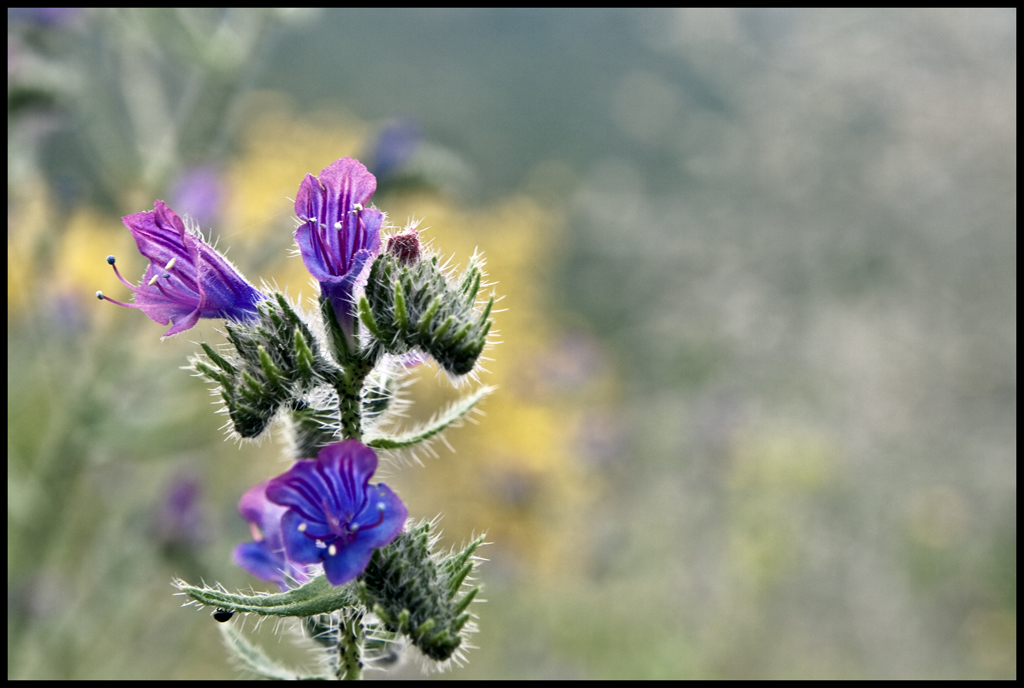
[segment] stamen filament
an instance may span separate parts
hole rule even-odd
[[[156,274],[149,284],[151,285],[155,285],[160,292],[169,299],[174,299],[174,297],[165,290],[158,280]],[[170,275],[165,273],[163,276],[165,279],[169,279]]]
[[[138,308],[139,306],[132,304],[124,303],[103,295],[102,291],[97,291],[96,295],[99,300],[108,301],[114,304],[125,307],[132,308]]]
[[[378,512],[378,519],[372,524],[362,527],[356,523],[351,524],[348,529],[350,533],[355,533],[360,530],[366,530],[374,528],[378,526],[383,522],[384,518],[385,505],[381,502],[378,502],[377,506]]]
[[[120,281],[133,291],[137,291],[137,287],[132,284],[125,279],[121,274],[118,269],[114,261],[114,256],[108,256],[107,261],[112,267],[115,274]]]

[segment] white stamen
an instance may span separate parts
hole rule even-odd
[[[328,549],[328,554],[331,556],[335,556],[337,553],[337,549],[335,545],[331,544]]]
[[[343,227],[343,225],[341,221],[337,221],[334,226],[336,230],[340,231]]]
[[[359,203],[355,203],[353,206],[354,209],[353,212],[357,213],[363,210],[363,206]]]
[[[155,274],[149,281],[148,284],[150,286],[154,286],[159,278],[159,274]]]
[[[176,262],[176,256],[169,261],[165,267],[165,270],[171,270],[175,264]]]
[[[298,531],[303,532],[305,532],[307,528],[307,524],[305,522],[301,522],[298,527]]]

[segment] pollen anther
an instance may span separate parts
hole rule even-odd
[[[328,554],[331,556],[335,556],[337,553],[337,548],[335,544],[331,544],[328,549]]]

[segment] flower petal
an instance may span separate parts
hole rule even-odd
[[[267,488],[267,497],[273,502],[296,511],[305,522],[315,524],[326,524],[326,517],[324,513],[324,501],[330,494],[330,490],[319,470],[316,459],[299,460],[285,473],[271,480]]]
[[[329,582],[333,585],[341,585],[350,581],[364,571],[370,560],[375,548],[367,545],[365,541],[360,539],[338,550],[334,556],[328,555],[323,560],[325,574]]]
[[[347,512],[352,518],[362,511],[366,502],[367,485],[377,467],[377,458],[373,450],[356,440],[345,440],[325,447],[319,451],[317,461],[323,467],[322,474],[332,493],[332,506],[336,507],[339,513]]]
[[[261,542],[253,542],[241,543],[235,547],[232,557],[234,563],[252,575],[262,580],[275,583],[282,587],[286,585],[286,576],[282,567],[286,561],[282,552],[272,552],[266,541]]]
[[[322,558],[326,577],[334,585],[341,585],[351,580],[364,571],[376,549],[390,544],[402,530],[408,515],[408,510],[394,492],[384,484],[366,487],[367,508],[355,521],[360,527],[349,542],[343,543],[341,537],[335,543],[334,555],[328,550]]]
[[[353,522],[359,526],[358,534],[360,542],[365,542],[373,549],[389,545],[402,530],[408,517],[408,509],[396,494],[386,484],[367,485],[366,494],[366,507]]]
[[[327,549],[316,546],[316,538],[310,537],[308,532],[300,529],[302,523],[307,523],[300,514],[290,508],[281,519],[281,531],[286,552],[288,558],[295,562],[305,564],[320,563]]]

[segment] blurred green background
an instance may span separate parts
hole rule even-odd
[[[129,280],[145,268],[119,218],[162,199],[196,219],[250,280],[273,282],[304,302],[316,294],[292,246],[294,195],[303,176],[349,154],[373,162],[382,183],[375,201],[399,227],[413,217],[457,264],[482,248],[505,307],[483,381],[501,386],[482,416],[418,457],[392,457],[387,477],[418,518],[440,515],[448,544],[487,531],[478,649],[449,678],[1016,678],[1016,12],[1012,10],[420,11],[8,11],[8,676],[12,678],[228,678],[234,676],[209,613],[179,608],[171,577],[269,589],[231,564],[230,549],[249,535],[235,508],[242,492],[286,466],[280,437],[245,445],[226,439],[205,384],[181,369],[197,341],[221,341],[213,321],[161,343],[162,328],[136,312],[96,301],[94,291],[129,300],[103,259],[113,253]],[[424,369],[410,392],[424,416],[454,393],[443,377]],[[245,626],[289,662],[309,659],[301,647],[248,620]],[[386,173],[386,145],[399,148],[397,170]],[[391,675],[421,676],[413,659]]]

